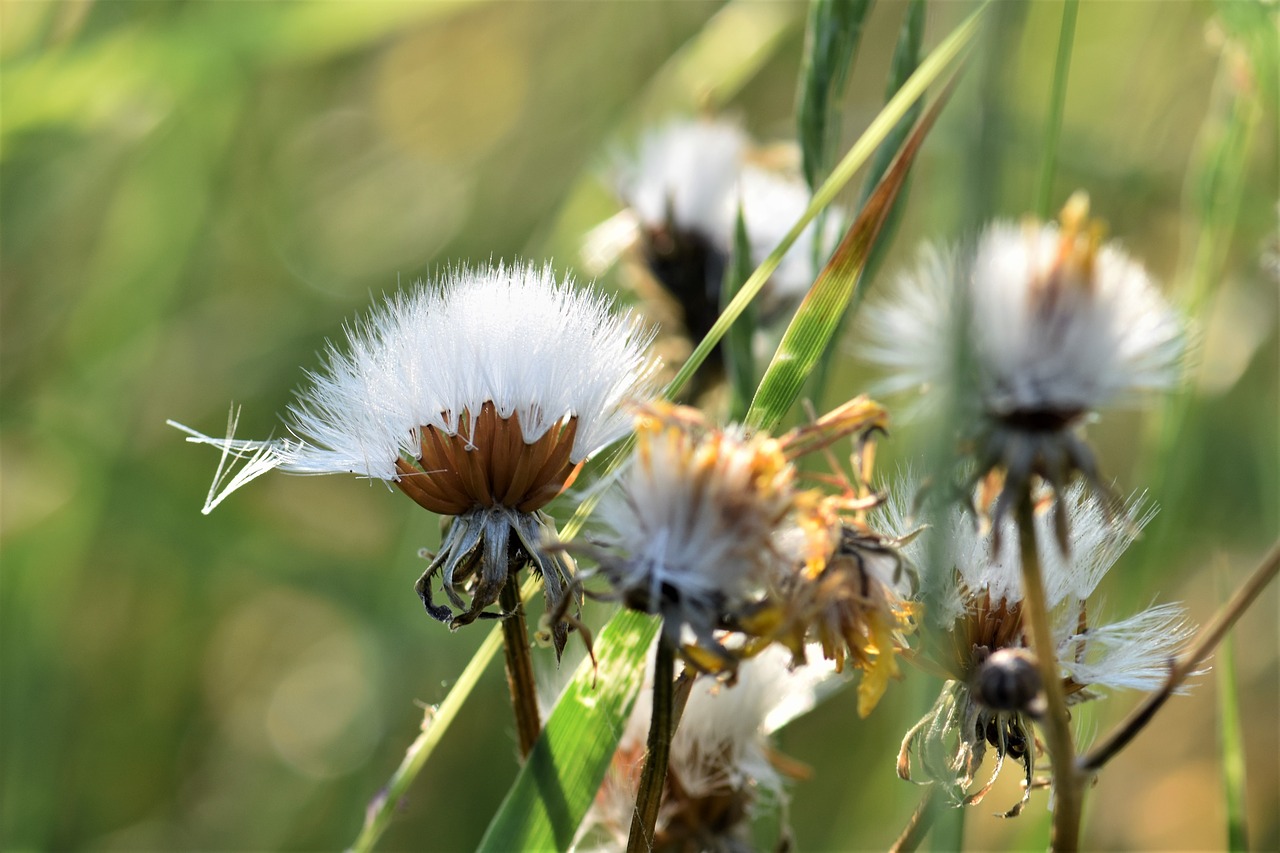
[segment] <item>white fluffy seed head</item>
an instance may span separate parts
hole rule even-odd
[[[725,246],[732,233],[733,220],[728,201],[732,196],[748,145],[747,137],[739,127],[727,122],[697,121],[676,121],[643,135],[634,161],[621,167],[618,182],[619,192],[646,228],[671,224],[680,229],[700,233],[720,246]]]
[[[893,370],[892,389],[939,385],[974,390],[982,413],[998,418],[1025,412],[1082,412],[1131,401],[1138,392],[1163,389],[1175,384],[1185,339],[1182,324],[1142,266],[1113,244],[1096,246],[1096,236],[1071,226],[995,223],[987,228],[972,247],[950,250],[925,247],[913,271],[899,278],[891,295],[867,308],[863,320],[865,357]],[[956,364],[969,364],[966,375],[956,375]]]
[[[348,328],[346,347],[328,346],[323,368],[309,375],[309,383],[289,409],[287,424],[292,437],[268,442],[212,438],[185,429],[194,441],[220,446],[228,456],[250,460],[252,473],[235,475],[224,488],[211,490],[206,512],[241,485],[273,468],[296,473],[351,473],[386,480],[396,479],[396,459],[419,457],[422,427],[430,426],[453,436],[477,415],[485,402],[492,402],[503,419],[517,414],[525,442],[532,443],[568,416],[577,417],[577,430],[570,457],[575,463],[630,430],[629,403],[651,397],[654,366],[645,353],[651,338],[626,314],[614,314],[609,298],[557,278],[550,266],[499,264],[493,268],[454,268],[437,281],[391,297]]]
[[[621,166],[617,189],[645,229],[671,227],[701,236],[714,251],[727,258],[733,251],[737,214],[741,208],[754,266],[759,264],[774,250],[807,209],[812,197],[805,183],[797,177],[750,162],[751,142],[739,126],[728,121],[673,121],[643,136],[635,160]],[[822,232],[813,221],[802,231],[771,277],[765,301],[777,304],[803,295],[816,280],[820,264],[839,240],[843,212],[832,206],[823,220]]]
[[[682,411],[662,408],[656,417],[642,417],[637,426],[637,449],[616,486],[604,498],[597,513],[603,528],[598,540],[605,550],[600,557],[601,569],[624,600],[647,603],[651,613],[661,609],[658,602],[671,600],[674,592],[682,606],[697,608],[719,602],[724,606],[740,603],[765,584],[774,568],[773,536],[794,506],[793,471],[776,440],[760,434],[749,439],[738,429],[719,430],[673,420]],[[671,612],[667,617],[677,624],[682,616]]]
[[[1053,631],[1061,669],[1079,685],[1153,690],[1167,678],[1169,661],[1192,635],[1183,607],[1171,604],[1156,605],[1124,620],[1108,624],[1096,623],[1096,603],[1085,609],[1090,624],[1081,632],[1079,617],[1087,599],[1154,515],[1141,496],[1132,497],[1118,517],[1109,517],[1104,506],[1089,497],[1086,486],[1077,482],[1060,498],[1069,515],[1070,552],[1064,555],[1057,545],[1050,512],[1036,514],[1036,538],[1046,598],[1054,619]],[[972,517],[954,508],[938,527],[927,529],[903,550],[925,577],[924,587],[939,590],[938,601],[926,618],[935,630],[951,631],[961,624],[962,616],[989,594],[993,603],[1003,600],[1015,606],[1024,598],[1017,529],[1013,519],[1004,519],[1000,554],[993,552],[993,535],[981,532]],[[907,498],[898,497],[886,507],[885,524],[895,532],[904,530]],[[896,493],[906,497],[914,493],[914,483],[904,482]],[[945,537],[940,549],[931,539]]]

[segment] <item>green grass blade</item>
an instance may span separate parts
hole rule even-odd
[[[886,103],[894,96],[919,65],[927,7],[925,0],[910,0],[905,13],[892,60],[885,95]],[[922,101],[917,100],[877,149],[867,173],[858,209],[864,207],[918,119],[923,106]],[[901,216],[901,197],[893,203],[880,236],[874,245],[863,275],[871,282],[891,243]],[[814,399],[820,403],[825,396],[836,348],[828,346],[824,351],[815,372]],[[846,311],[842,314],[833,338],[837,341],[842,340],[844,328],[857,311],[866,290],[858,287]]]
[[[893,98],[919,66],[927,8],[926,0],[909,0],[891,62],[890,71],[886,86],[885,102]],[[859,203],[859,209],[866,204],[879,181],[887,171],[893,160],[922,111],[922,102],[916,101],[878,148],[869,169]]]
[[[839,102],[858,48],[866,16],[872,5],[871,0],[811,0],[797,109],[798,136],[801,149],[803,174],[811,189],[816,188],[824,178],[839,140],[840,115]]]
[[[1078,0],[1064,0],[1063,10],[1057,55],[1050,99],[1050,111],[1048,119],[1039,184],[1039,189],[1035,211],[1041,221],[1048,221],[1052,212],[1053,200],[1053,180],[1056,169],[1057,152],[1064,110],[1067,84],[1078,10]]]
[[[489,633],[443,701],[425,713],[421,732],[407,750],[404,758],[386,787],[370,805],[366,812],[366,820],[359,835],[349,850],[361,853],[372,850],[392,820],[398,804],[456,716],[465,700],[502,644],[501,630],[495,626]],[[526,583],[526,591],[534,582],[530,581]]]
[[[584,661],[547,722],[543,732],[479,845],[479,851],[531,850],[567,850],[604,777],[645,674],[644,658],[660,625],[659,619],[625,610],[611,620],[599,637],[599,668],[594,672],[590,661]]]
[[[934,122],[944,106],[953,87],[949,85],[925,115],[910,137],[887,174],[881,181],[798,309],[758,388],[747,416],[747,425],[757,429],[772,429],[777,426],[800,394],[805,382],[830,342],[862,276],[869,255],[903,185],[910,166]]]
[[[1222,756],[1222,774],[1224,803],[1227,822],[1227,849],[1231,851],[1248,850],[1247,834],[1245,788],[1245,754],[1241,727],[1237,676],[1234,664],[1234,635],[1227,635],[1219,648],[1214,668],[1218,682],[1218,735]],[[1225,571],[1219,574],[1220,586],[1225,586]]]
[[[729,420],[740,421],[744,418],[756,385],[754,358],[752,347],[753,331],[755,327],[754,306],[749,305],[744,312],[744,322],[736,323],[726,334],[724,352],[726,373],[730,394]],[[748,279],[752,271],[750,244],[740,206],[736,220],[732,255],[726,269],[721,295],[721,309],[726,308]]]

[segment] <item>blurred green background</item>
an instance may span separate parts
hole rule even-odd
[[[244,405],[241,435],[268,435],[318,350],[375,297],[451,263],[523,256],[574,269],[583,233],[618,209],[602,173],[647,122],[715,103],[765,141],[790,140],[805,13],[804,3],[634,2],[374,3],[0,2],[0,470],[3,549],[0,571],[0,844],[6,849],[331,849],[346,845],[417,730],[425,703],[438,702],[482,638],[479,629],[451,634],[425,616],[411,586],[422,568],[414,553],[437,540],[437,521],[381,486],[348,478],[265,477],[205,518],[200,516],[217,453],[185,444],[166,417],[217,433],[231,401]],[[1124,491],[1146,488],[1163,510],[1104,586],[1109,613],[1178,598],[1203,623],[1278,533],[1277,160],[1274,3],[1082,3],[1054,199],[1085,187],[1098,214],[1193,313],[1198,351],[1186,393],[1151,415],[1109,414],[1092,430],[1105,470]],[[970,234],[987,215],[1021,216],[1033,203],[1061,6],[999,4],[963,84],[921,154],[885,276],[908,260],[920,240]],[[882,848],[900,831],[918,793],[892,773],[899,740],[936,693],[937,683],[914,671],[862,722],[847,691],[782,733],[782,749],[815,769],[795,790],[791,817],[801,849]],[[1167,710],[1105,773],[1086,801],[1086,847],[1202,848],[1226,844],[1213,675]],[[384,848],[472,848],[516,773],[515,748],[501,671],[493,668],[413,790]],[[1271,588],[1236,631],[1251,839],[1262,850],[1280,847],[1277,592]],[[903,4],[882,1],[871,14],[843,109],[847,145],[878,110]],[[1043,796],[1017,821],[989,817],[1017,798],[1010,772],[985,805],[969,810],[966,836],[974,848],[1043,845]],[[926,45],[935,43],[972,8],[966,3],[931,3]],[[1138,700],[1120,693],[1082,714],[1091,731],[1104,731]],[[836,379],[847,397],[870,380],[844,355]],[[883,446],[886,466],[914,454],[909,427]]]

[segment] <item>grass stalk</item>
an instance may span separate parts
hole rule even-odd
[[[1248,850],[1245,799],[1245,755],[1241,727],[1238,686],[1235,666],[1233,637],[1228,636],[1223,640],[1215,668],[1218,681],[1218,736],[1222,757],[1222,774],[1224,805],[1227,819],[1227,849],[1231,851]]]
[[[916,808],[902,832],[889,849],[891,853],[910,853],[918,849],[931,828],[940,808],[937,796],[937,785],[931,784],[926,787]]]
[[[1065,103],[1066,91],[1078,11],[1078,0],[1064,0],[1062,20],[1050,98],[1050,109],[1046,131],[1036,207],[1036,214],[1041,221],[1050,221],[1053,204],[1053,183]]]
[[[1141,731],[1176,690],[1204,662],[1242,615],[1280,571],[1280,542],[1276,542],[1259,565],[1226,605],[1222,607],[1211,623],[1203,628],[1188,651],[1172,663],[1169,678],[1161,689],[1149,695],[1108,737],[1104,739],[1079,762],[1080,770],[1087,774],[1095,773],[1118,753]]]

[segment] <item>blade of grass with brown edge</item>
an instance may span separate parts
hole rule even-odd
[[[953,75],[945,88],[917,125],[888,171],[882,179],[799,307],[757,390],[747,417],[747,425],[754,429],[772,429],[777,426],[798,397],[807,378],[831,340],[847,305],[859,283],[869,255],[903,185],[909,169],[931,128],[947,102],[963,69],[963,64]]]
[[[926,0],[910,0],[906,9],[892,59],[884,100],[890,100],[915,71],[920,62],[927,7]],[[918,100],[899,121],[877,150],[868,169],[858,207],[863,208],[892,163],[923,109],[923,102]],[[902,209],[902,194],[893,204],[865,266],[863,277],[869,281],[873,279],[891,244]],[[824,350],[815,369],[811,387],[815,405],[822,409],[836,348],[828,345]],[[859,287],[839,319],[833,339],[839,341],[848,322],[857,311],[866,288]]]

